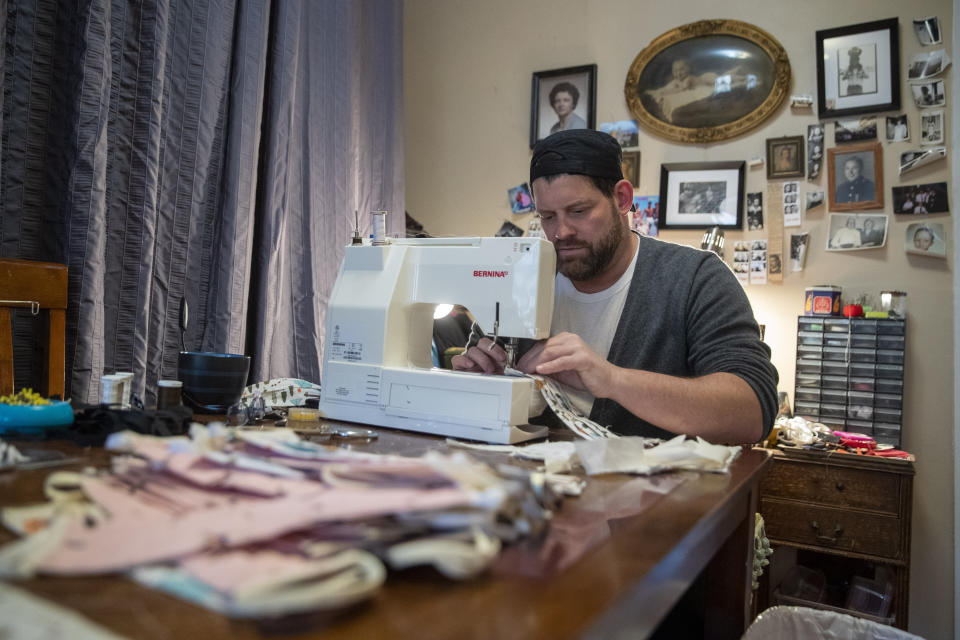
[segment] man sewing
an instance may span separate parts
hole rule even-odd
[[[715,254],[636,235],[628,229],[633,186],[622,177],[619,145],[608,135],[587,129],[560,132],[539,142],[533,152],[530,174],[535,203],[545,235],[556,247],[558,268],[551,339],[536,343],[516,364],[521,371],[550,376],[563,384],[580,412],[623,435],[670,437],[676,434],[697,435],[714,442],[756,442],[768,433],[777,410],[777,376],[744,291],[731,271]],[[490,373],[502,372],[508,355],[485,338],[452,361],[454,369]]]

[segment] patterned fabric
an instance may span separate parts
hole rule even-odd
[[[0,162],[0,256],[67,263],[70,273],[67,330],[67,391],[75,401],[96,401],[101,375],[119,370],[135,372],[134,392],[152,403],[158,378],[175,378],[181,338],[177,317],[182,297],[190,304],[190,324],[183,341],[187,349],[251,354],[251,382],[285,376],[319,382],[324,317],[328,296],[359,209],[362,232],[369,233],[366,211],[388,209],[388,233],[402,231],[404,202],[401,129],[402,7],[388,0],[310,2],[255,0],[91,0],[69,3],[52,0],[8,0],[0,13],[3,63],[2,152]],[[34,344],[43,329],[19,315],[15,326],[17,386],[36,378]]]

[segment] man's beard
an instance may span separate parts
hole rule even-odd
[[[624,236],[625,231],[620,222],[618,212],[611,202],[611,210],[612,224],[610,230],[594,244],[588,244],[575,240],[558,244],[558,248],[583,247],[587,249],[586,254],[580,257],[561,259],[558,265],[558,271],[572,281],[582,281],[591,279],[604,271],[613,261],[616,251]]]

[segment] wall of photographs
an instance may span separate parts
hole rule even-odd
[[[824,284],[841,286],[844,299],[880,302],[880,291],[907,292],[907,359],[905,363],[903,444],[923,465],[916,480],[912,567],[915,575],[924,575],[925,589],[911,604],[911,631],[930,638],[951,635],[955,593],[948,558],[954,555],[948,515],[953,513],[953,459],[942,443],[953,421],[953,274],[957,258],[953,213],[958,197],[950,173],[956,158],[952,145],[956,65],[952,64],[955,16],[952,0],[855,0],[844,4],[829,0],[777,4],[776,11],[760,0],[690,0],[672,5],[646,0],[613,0],[599,4],[573,0],[466,3],[420,0],[405,4],[404,71],[407,211],[435,237],[538,232],[527,182],[533,109],[537,109],[538,127],[551,128],[561,120],[549,97],[552,79],[566,81],[577,90],[562,92],[565,122],[586,121],[618,138],[627,153],[624,169],[635,187],[635,228],[667,241],[699,246],[705,230],[660,225],[661,166],[676,163],[744,162],[745,176],[740,228],[725,228],[725,260],[740,276],[766,334],[782,390],[792,394],[795,387],[796,326],[806,286]],[[687,23],[710,18],[740,21],[768,33],[783,48],[791,69],[785,97],[759,123],[728,138],[682,142],[645,126],[633,113],[624,93],[627,76],[637,56],[659,37]],[[896,18],[897,56],[882,35],[843,28]],[[704,189],[693,189],[681,215],[702,216],[716,206]],[[736,68],[692,71],[731,78],[730,89],[766,72],[760,67],[740,74]],[[675,96],[665,100],[662,116],[695,122],[696,113],[684,113]],[[823,92],[818,79],[817,35],[836,63],[823,69]],[[661,90],[671,69],[652,70],[651,91]],[[845,185],[848,171],[874,183],[872,198],[868,184]],[[879,111],[851,113],[871,100]],[[533,105],[532,82],[537,72],[539,102]],[[892,107],[894,87],[899,94],[899,106]],[[894,83],[884,61],[899,75]],[[571,69],[565,78],[549,72]]]

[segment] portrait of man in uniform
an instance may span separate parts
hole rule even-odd
[[[828,192],[830,209],[838,211],[853,211],[882,208],[883,202],[882,150],[879,143],[861,143],[828,149]]]

